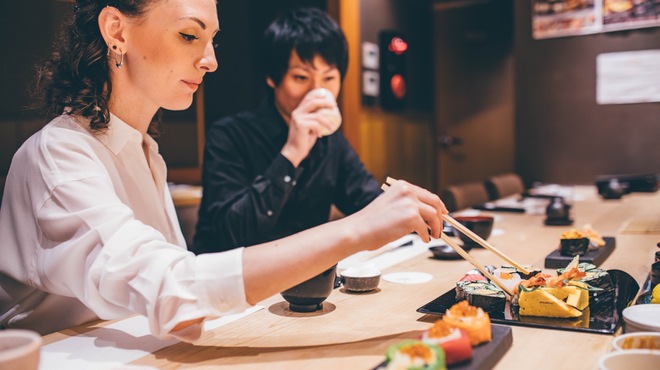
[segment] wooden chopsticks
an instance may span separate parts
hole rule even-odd
[[[505,255],[500,251],[460,223],[448,215],[443,215],[443,219],[452,225],[456,229],[470,238],[486,249],[492,252],[512,265],[524,274],[529,274],[528,270]],[[458,245],[449,237],[445,234],[441,232],[441,239],[447,243],[451,247],[462,257],[469,262],[504,291],[511,296],[513,296],[513,292],[512,292],[494,276],[465,251],[462,247]],[[388,177],[385,184],[380,187],[385,191],[398,180]]]
[[[499,250],[487,242],[455,219],[448,215],[443,215],[444,220],[451,224],[455,228],[479,244],[486,249],[490,250],[492,252],[509,263],[518,270],[524,274],[529,274],[529,271],[514,261]]]

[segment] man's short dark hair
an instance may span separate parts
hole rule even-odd
[[[264,66],[265,77],[269,77],[278,86],[288,69],[291,52],[295,50],[300,59],[306,63],[312,63],[315,56],[319,54],[329,65],[337,67],[343,80],[348,64],[348,49],[346,39],[338,24],[325,12],[317,8],[307,7],[294,9],[282,14],[273,21],[266,30],[262,40],[261,55]]]

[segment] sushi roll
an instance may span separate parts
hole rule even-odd
[[[422,338],[422,342],[435,344],[441,347],[445,353],[446,363],[448,366],[468,360],[472,357],[472,347],[470,343],[470,339],[465,330],[457,328],[449,324],[445,321],[441,319],[436,321],[433,326],[423,333]]]
[[[521,278],[523,280],[524,280],[528,279],[543,271],[541,269],[531,265],[523,265],[522,267],[529,272],[526,274],[522,273],[521,271],[516,268],[512,266],[502,266],[500,270],[514,272],[518,274]]]
[[[457,303],[447,310],[442,319],[450,325],[465,330],[470,340],[470,345],[475,346],[481,343],[492,341],[492,335],[490,317],[482,308],[473,306],[466,301],[462,301]]]
[[[463,282],[457,282],[456,287],[456,301],[467,301],[468,304],[481,308],[487,312],[496,313],[500,313],[504,311],[506,300],[506,296],[503,290],[491,283],[481,282],[472,282],[467,281]]]
[[[590,305],[595,306],[593,305],[601,304],[612,299],[614,296],[614,286],[611,277],[607,271],[598,268],[594,265],[589,263],[579,263],[577,267],[579,271],[583,272],[587,275],[578,280],[587,284],[589,288]],[[558,269],[556,273],[561,274],[566,270],[564,269]]]
[[[434,344],[426,343],[416,340],[405,340],[387,348],[386,356],[386,370],[446,370],[445,357],[444,351],[438,346]]]
[[[506,268],[499,268],[494,271],[493,274],[509,291],[513,291],[523,279],[520,274],[517,270],[505,267]]]

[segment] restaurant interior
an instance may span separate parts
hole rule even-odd
[[[205,125],[219,118],[255,107],[264,95],[266,85],[259,75],[256,48],[263,29],[279,11],[297,6],[314,6],[324,9],[338,21],[347,36],[350,52],[349,67],[339,100],[343,121],[341,130],[379,183],[391,178],[407,180],[450,199],[452,212],[543,185],[571,186],[576,193],[596,189],[596,180],[604,177],[653,176],[652,191],[656,191],[660,154],[660,99],[616,104],[599,102],[599,59],[602,54],[660,50],[660,26],[542,38],[532,37],[533,0],[218,0],[218,15],[221,29],[217,54],[219,69],[206,77],[189,110],[164,113],[159,147],[168,165],[168,180],[174,184],[200,186]],[[292,338],[298,333],[306,333],[302,322],[293,325],[291,331],[271,338],[266,329],[230,327],[227,339],[220,333],[197,352],[182,345],[136,364],[159,367],[190,364],[183,353],[194,353],[196,364],[214,366],[214,361],[237,368],[246,361],[255,368],[269,362],[275,368],[326,368],[320,356],[301,356],[303,350],[318,350],[335,359],[334,368],[363,368],[385,351],[384,343],[416,334],[429,323],[412,315],[392,319],[393,324],[409,325],[410,332],[394,334],[374,324],[366,324],[370,305],[383,304],[386,294],[372,294],[368,303],[355,303],[363,330],[372,330],[372,337],[360,334],[349,343],[329,334],[327,343],[317,337],[304,343]],[[71,13],[72,1],[62,0],[3,1],[0,12],[3,52],[0,71],[0,192],[15,150],[46,123],[42,112],[31,108],[30,90],[36,63],[47,56],[61,23]],[[659,196],[651,194],[617,203],[603,203],[603,199],[585,196],[592,209],[574,203],[575,217],[607,235],[618,234],[620,225],[634,217],[647,228],[638,233],[623,233],[616,247],[644,243],[637,255],[615,254],[621,265],[608,261],[610,268],[623,268],[642,286],[648,274],[651,254],[660,238],[658,215]],[[498,368],[518,368],[522,350],[533,349],[532,339],[550,348],[556,340],[589,353],[590,358],[568,362],[569,352],[538,368],[572,367],[572,363],[595,369],[596,359],[609,348],[611,341],[598,334],[593,346],[582,343],[581,337],[565,337],[560,330],[543,339],[530,328],[516,328],[513,334],[518,350],[501,360]],[[525,228],[530,219],[517,219],[494,226],[501,232],[489,240],[495,245],[555,240],[564,229]],[[393,36],[405,39],[406,49],[397,58],[396,70],[406,81],[403,96],[392,102],[377,80],[387,79],[387,44]],[[469,184],[485,185],[513,175],[513,190],[487,191],[487,197],[460,201],[451,190]],[[184,234],[190,239],[196,218],[197,201],[187,193],[177,203]],[[276,331],[283,320],[301,316],[286,313],[276,298],[265,305],[273,318],[264,321]],[[409,298],[417,307],[443,292],[425,288]],[[507,250],[514,258],[533,262],[547,254],[521,250]],[[447,268],[452,276],[434,277],[449,286],[471,266]],[[331,300],[337,315],[351,316],[340,307],[359,297],[351,295]],[[405,262],[400,267],[436,274],[427,261]],[[483,262],[499,263],[479,247],[475,253]],[[296,350],[281,350],[288,339],[298,345]],[[387,310],[410,309],[401,301]],[[48,343],[86,331],[52,337]],[[241,346],[240,336],[257,344]],[[330,323],[317,325],[319,330],[330,330]],[[300,356],[300,363],[287,362],[291,356]],[[533,354],[530,359],[543,361],[543,354]],[[389,293],[404,294],[398,285]],[[378,293],[387,293],[388,285],[381,287]]]
[[[218,1],[218,14],[222,30],[217,51],[220,66],[217,72],[207,77],[194,105],[185,112],[165,112],[160,148],[169,166],[171,182],[199,185],[204,123],[255,106],[264,94],[264,85],[259,76],[254,46],[268,21],[280,10],[305,4],[325,9],[339,21],[349,40],[350,64],[339,102],[343,113],[343,132],[378,181],[390,176],[411,181],[439,193],[451,184],[483,180],[502,173],[518,173],[528,187],[535,182],[550,183],[592,184],[598,175],[659,172],[655,158],[660,156],[655,127],[660,111],[659,103],[598,105],[596,98],[598,54],[660,48],[659,27],[653,27],[557,38],[533,39],[531,31],[532,16],[531,1],[497,0],[408,1],[394,0],[284,0]],[[0,91],[0,183],[6,174],[13,154],[24,140],[44,124],[42,113],[27,109],[31,104],[30,89],[36,63],[49,53],[55,33],[71,8],[70,0],[33,0],[6,3],[1,14],[5,45],[12,45],[1,61],[2,84]],[[400,66],[407,82],[404,102],[396,107],[384,106],[378,97],[364,94],[363,74],[371,70],[364,67],[362,44],[378,44],[380,31],[394,31],[404,36],[409,47]]]

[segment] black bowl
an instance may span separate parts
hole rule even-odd
[[[492,231],[494,222],[494,217],[489,215],[463,216],[458,215],[453,218],[471,231],[476,234],[484,240],[486,240],[490,235]],[[479,244],[464,234],[454,228],[454,235],[463,241],[463,249],[470,250],[471,248],[480,246]]]
[[[334,266],[320,274],[291,288],[281,292],[282,297],[288,302],[291,310],[298,312],[313,312],[323,308],[323,303],[334,289],[337,265]]]

